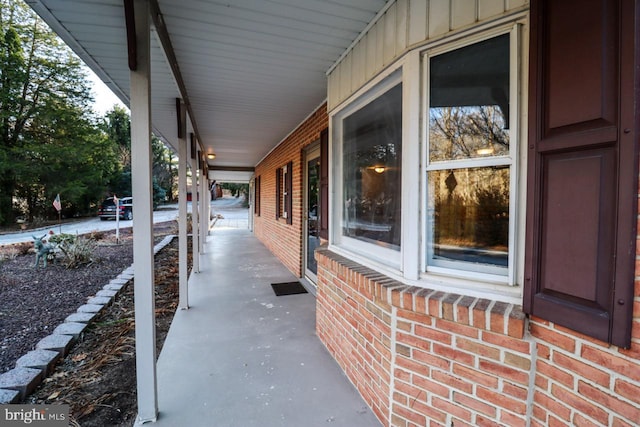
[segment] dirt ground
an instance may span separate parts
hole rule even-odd
[[[132,242],[131,229],[120,231],[121,243],[115,244],[115,234],[107,232],[101,235],[92,264],[69,270],[56,264],[34,270],[34,254],[20,255],[0,263],[0,355],[0,373],[13,368],[16,359],[33,348],[37,342],[51,331],[113,278],[132,263]],[[136,402],[134,335],[133,282],[130,282],[112,305],[102,313],[83,335],[71,352],[25,403],[62,403],[71,405],[72,425],[89,426],[131,426],[137,413]],[[178,243],[177,238],[156,255],[155,264],[157,340],[158,354],[168,330],[178,301]],[[174,222],[155,225],[154,232],[156,243],[168,234],[178,234]]]

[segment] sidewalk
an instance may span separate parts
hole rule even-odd
[[[214,217],[213,222],[216,230],[227,228],[249,229],[249,210],[247,207],[243,207],[243,200],[244,199],[226,196],[215,199],[211,203],[211,213]]]
[[[275,297],[270,283],[297,280],[247,229],[214,228],[201,259],[201,271],[190,278],[190,309],[177,312],[158,361],[159,417],[156,426],[225,426],[234,427],[257,426],[327,426],[372,427],[381,425],[315,335],[315,299],[310,293]]]

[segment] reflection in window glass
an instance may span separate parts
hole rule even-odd
[[[307,269],[317,276],[317,262],[314,255],[316,249],[320,246],[319,219],[319,201],[320,159],[317,157],[307,162],[307,246]]]
[[[401,161],[402,139],[402,85],[398,84],[364,107],[344,119],[343,124],[343,174],[344,180],[343,195],[344,199],[343,224],[343,235],[378,244],[399,250],[401,241],[400,219],[401,207]]]
[[[504,35],[434,57],[430,61],[429,154],[430,162],[493,156],[509,155],[508,115],[509,109],[509,35]]]
[[[428,167],[429,214],[428,218],[430,230],[429,249],[429,265],[506,274],[509,261],[509,214],[511,169],[509,127],[510,81],[510,40],[506,34],[430,58],[429,68]],[[467,160],[463,166],[459,160]]]
[[[475,107],[443,107],[430,109],[430,136],[430,162],[463,159],[478,157],[509,155],[509,136],[508,131],[505,127],[505,116],[497,106],[477,106]]]
[[[508,262],[509,218],[509,167],[491,167],[489,168],[478,168],[432,171],[428,173],[430,199],[429,201],[433,227],[433,242],[432,253],[434,264],[439,260],[464,261],[477,264],[486,264],[506,267]]]
[[[287,166],[283,166],[283,167],[279,169],[278,181],[277,184],[279,187],[279,193],[280,197],[278,201],[278,207],[277,205],[278,213],[278,217],[283,218],[287,218],[288,214],[287,197],[288,196],[287,189],[287,179],[288,181],[287,172]]]

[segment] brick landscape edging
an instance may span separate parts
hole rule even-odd
[[[120,292],[134,277],[134,269],[132,264],[108,283],[85,304],[79,307],[75,313],[69,315],[64,322],[57,326],[51,335],[45,337],[36,344],[36,348],[19,358],[16,362],[16,367],[0,375],[0,404],[20,403],[54,370],[56,363],[67,355],[72,347],[87,327],[105,307],[111,304]],[[168,235],[160,242],[154,246],[154,255],[168,245],[176,235]]]

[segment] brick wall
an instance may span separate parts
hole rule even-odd
[[[638,329],[636,312],[635,342],[630,350],[625,350],[600,342],[537,318],[531,319],[531,333],[535,339],[537,347],[537,359],[533,413],[533,426],[562,425],[592,425],[635,426],[640,425],[640,344],[637,339]]]
[[[318,252],[317,332],[320,338],[385,426],[471,426],[482,425],[533,426],[588,425],[631,426],[640,424],[640,285],[636,284],[633,343],[629,351],[616,348],[539,319],[526,319],[519,306],[407,286],[325,249]]]
[[[292,273],[298,277],[302,276],[302,229],[303,179],[303,149],[319,139],[321,131],[328,127],[328,118],[325,103],[314,112],[294,131],[271,152],[261,163],[256,166],[255,175],[261,177],[261,216],[254,216],[254,233],[281,261]],[[288,224],[285,218],[276,219],[276,170],[286,165],[289,161],[293,162],[292,224]]]

